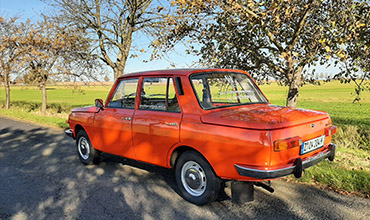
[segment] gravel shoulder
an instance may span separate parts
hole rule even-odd
[[[278,180],[272,182],[275,190],[273,194],[257,187],[255,193],[255,201],[239,205],[231,203],[229,187],[225,188],[225,194],[217,201],[207,206],[199,207],[185,201],[178,195],[175,181],[172,171],[164,168],[139,163],[107,154],[102,154],[102,162],[96,166],[85,166],[81,164],[76,153],[74,140],[64,135],[63,130],[20,122],[0,117],[0,219],[176,219],[365,219],[370,219],[370,199],[349,195],[342,195],[326,190],[307,185],[291,183]]]

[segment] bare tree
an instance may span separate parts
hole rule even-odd
[[[58,10],[57,18],[62,20],[67,24],[73,25],[81,29],[87,30],[89,39],[97,46],[96,55],[113,70],[115,79],[124,73],[125,67],[133,41],[133,34],[136,32],[145,33],[144,29],[151,26],[165,16],[165,9],[160,1],[154,3],[153,0],[51,0],[47,1]]]
[[[6,109],[10,109],[10,74],[15,72],[17,70],[18,64],[20,61],[21,52],[18,47],[16,39],[17,39],[17,36],[22,35],[24,31],[21,26],[17,24],[18,17],[15,17],[6,19],[0,16],[0,72],[3,79],[5,89],[6,99],[6,103],[5,105]]]
[[[62,26],[50,21],[44,17],[43,21],[32,25],[27,35],[18,37],[17,42],[22,53],[22,63],[29,71],[24,77],[25,82],[39,86],[43,94],[42,106],[41,110],[44,115],[46,113],[47,103],[47,91],[46,86],[48,81],[51,77],[59,75],[66,76],[88,76],[93,77],[95,70],[99,65],[93,57],[91,57],[89,51],[91,50],[89,42],[84,37],[84,31],[80,29],[77,30],[66,26]]]

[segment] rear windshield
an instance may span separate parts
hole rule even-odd
[[[248,75],[242,73],[224,72],[210,72],[208,73],[194,74],[190,76],[191,82],[198,101],[203,109],[209,109],[221,107],[226,107],[230,106],[260,103],[268,103],[268,101],[253,81]]]

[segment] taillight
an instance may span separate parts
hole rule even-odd
[[[325,136],[330,136],[336,133],[337,131],[337,127],[335,126],[329,126],[331,127],[326,127],[325,130]]]
[[[295,137],[291,138],[285,139],[274,141],[274,150],[275,152],[279,152],[288,149],[298,147],[302,145],[302,139],[299,137]]]

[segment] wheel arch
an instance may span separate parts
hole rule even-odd
[[[87,132],[85,128],[81,125],[80,124],[76,124],[74,127],[74,131],[75,137],[76,138],[79,131],[83,130],[83,131]]]
[[[174,168],[179,157],[184,153],[188,151],[193,151],[199,153],[210,166],[214,173],[218,176],[213,167],[212,164],[203,153],[196,149],[192,147],[185,145],[179,145],[181,146],[177,146],[171,153],[169,159],[169,166],[170,168]]]
[[[200,152],[193,148],[189,146],[183,145],[176,147],[171,153],[169,159],[169,167],[174,168],[175,165],[178,159],[184,152],[189,151],[193,151],[197,152],[201,154]]]

